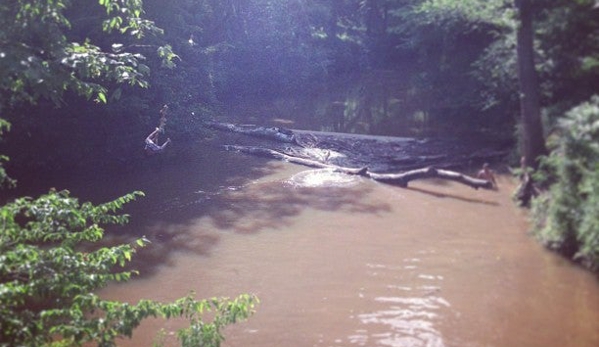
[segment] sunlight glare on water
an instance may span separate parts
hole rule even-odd
[[[286,181],[286,183],[295,188],[304,187],[310,187],[314,188],[319,187],[347,187],[352,186],[358,183],[360,179],[359,177],[337,172],[331,169],[318,169],[316,170],[310,170],[299,172]]]
[[[356,315],[359,322],[366,326],[379,326],[384,332],[373,334],[368,330],[360,330],[354,335],[347,337],[350,343],[361,346],[374,345],[396,347],[446,347],[442,334],[435,326],[443,313],[438,311],[451,307],[450,303],[440,295],[443,277],[419,273],[418,265],[420,262],[420,258],[405,258],[402,265],[387,266],[383,264],[367,264],[371,276],[377,276],[381,278],[399,278],[405,276],[406,280],[396,284],[390,284],[386,285],[387,296],[374,296],[368,306],[378,309]],[[369,295],[361,292],[359,297],[363,298]]]
[[[438,319],[438,314],[434,312],[442,306],[449,306],[449,303],[440,297],[430,296],[426,297],[378,297],[373,300],[379,303],[389,305],[388,309],[378,311],[373,313],[359,315],[360,321],[364,324],[380,324],[388,327],[389,332],[384,334],[374,335],[377,340],[377,344],[382,346],[401,347],[440,347],[445,346],[442,335],[435,327],[434,321]]]

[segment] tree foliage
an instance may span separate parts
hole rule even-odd
[[[536,223],[535,232],[549,247],[554,248],[583,263],[594,270],[599,270],[599,195],[597,190],[599,165],[599,96],[593,96],[590,101],[585,102],[569,111],[559,124],[560,134],[557,147],[545,161],[545,169],[553,173],[556,181],[551,187],[550,194],[544,196],[535,202],[535,217]]]
[[[599,224],[597,220],[597,153],[596,149],[597,97],[566,112],[570,108],[588,98],[597,90],[592,86],[597,80],[596,62],[599,21],[597,15],[599,9],[594,0],[564,1],[523,0],[513,1],[480,1],[426,0],[416,7],[426,24],[436,22],[451,31],[461,23],[467,23],[465,30],[485,30],[493,34],[487,48],[473,65],[476,69],[475,74],[484,81],[486,98],[485,108],[513,112],[515,103],[520,99],[523,112],[521,129],[523,150],[528,166],[535,166],[533,160],[544,153],[544,139],[540,122],[543,113],[544,123],[553,132],[552,139],[559,144],[544,163],[543,170],[534,176],[540,180],[543,175],[547,185],[551,185],[550,192],[539,197],[534,204],[536,232],[550,247],[556,249],[595,270],[599,269],[598,252]]]
[[[9,177],[3,164],[10,159],[4,155],[0,155],[0,189],[8,187],[13,187],[17,181]],[[5,131],[10,129],[10,123],[0,118],[0,140],[2,135]]]
[[[250,295],[242,295],[235,299],[221,298],[198,300],[191,294],[172,303],[162,303],[145,299],[135,304],[105,300],[96,295],[96,291],[111,282],[129,281],[136,272],[123,269],[137,250],[149,242],[142,238],[132,243],[107,247],[98,245],[104,234],[103,225],[127,223],[128,216],[117,213],[123,205],[144,194],[136,192],[104,204],[80,203],[66,191],[52,191],[35,199],[27,197],[19,198],[0,207],[0,346],[77,346],[93,344],[100,346],[116,346],[116,338],[131,337],[135,328],[145,319],[151,317],[173,318],[180,317],[189,321],[189,327],[179,331],[178,338],[183,346],[219,346],[223,340],[222,328],[250,316],[258,299]],[[20,105],[48,100],[59,105],[72,93],[94,98],[99,103],[107,103],[107,85],[125,84],[146,87],[149,67],[142,63],[144,56],[130,51],[133,46],[126,46],[150,33],[161,33],[153,22],[143,18],[142,2],[138,0],[98,0],[92,8],[84,6],[73,8],[70,0],[20,1],[0,4],[0,80],[0,110],[14,110]],[[91,38],[79,35],[84,24],[72,20],[73,12],[83,11],[93,19],[84,23],[102,24],[93,44]],[[154,46],[162,62],[171,66],[176,56],[168,45]],[[14,184],[0,165],[0,184]],[[0,134],[11,126],[0,118]],[[203,316],[208,311],[213,320],[204,321]],[[69,31],[74,27],[79,29],[75,32]],[[124,41],[111,41],[119,37]],[[15,118],[20,122],[27,118]],[[8,160],[2,155],[0,161]]]
[[[78,41],[74,39],[77,35],[70,31],[74,25],[68,13],[73,4],[70,0],[9,1],[0,5],[0,24],[3,29],[0,34],[0,106],[10,106],[22,102],[34,103],[41,98],[48,99],[60,105],[65,91],[72,91],[101,102],[107,102],[105,83],[111,81],[146,87],[148,70],[143,55],[125,50],[122,42],[115,42],[111,45],[101,47],[91,41],[89,37],[85,37]],[[93,0],[84,0],[77,3],[80,9],[84,9],[89,14],[95,14],[94,10],[104,10],[101,21],[102,30],[107,33],[117,32],[123,35],[140,39],[149,34],[155,34],[163,32],[153,22],[143,17],[142,1],[136,0],[105,0],[95,1],[95,9]],[[173,56],[168,46],[158,48],[159,54],[167,60],[172,60]]]
[[[445,22],[458,22],[462,21],[470,23],[470,26],[475,27],[482,24],[489,24],[499,28],[510,28],[516,25],[515,11],[512,0],[493,0],[489,1],[471,0],[456,1],[454,0],[426,0],[421,2],[418,11],[428,16],[432,20],[439,20]]]
[[[77,346],[90,342],[102,346],[116,346],[116,338],[131,337],[135,328],[145,319],[151,317],[173,318],[180,317],[189,320],[190,326],[179,331],[178,336],[183,346],[219,346],[223,338],[221,329],[225,326],[249,317],[257,299],[249,295],[242,295],[235,299],[217,298],[197,301],[192,294],[172,303],[162,303],[145,299],[135,304],[101,299],[95,292],[112,281],[122,282],[128,280],[137,272],[122,270],[140,247],[144,247],[149,241],[142,238],[132,243],[110,247],[93,246],[103,238],[103,225],[127,223],[128,216],[115,214],[123,205],[144,194],[137,192],[126,195],[114,201],[99,205],[80,203],[66,191],[51,191],[37,199],[20,198],[0,208],[0,345],[5,346]],[[201,315],[207,312],[213,312],[212,321],[204,322]]]
[[[566,111],[590,98],[595,92],[595,82],[599,76],[599,17],[599,8],[593,0],[565,1],[560,1],[545,2],[546,6],[540,13],[537,23],[537,32],[538,38],[537,51],[542,60],[538,66],[542,85],[542,91],[547,105],[546,113],[550,120],[554,121],[562,117]]]

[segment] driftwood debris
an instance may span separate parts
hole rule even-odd
[[[331,169],[337,172],[356,175],[367,176],[367,167],[359,168],[348,168],[321,162],[288,154],[270,149],[261,147],[239,146],[227,145],[224,149],[255,155],[278,159],[293,163],[310,167]]]
[[[475,189],[481,188],[488,189],[493,189],[493,185],[492,182],[486,180],[474,178],[457,172],[447,170],[439,169],[432,167],[428,167],[426,168],[418,169],[396,174],[388,174],[368,173],[369,177],[378,181],[403,187],[407,187],[408,183],[413,180],[431,178],[437,178],[455,181],[469,186]]]
[[[303,134],[304,140],[292,130],[278,127],[263,127],[252,125],[239,125],[208,120],[204,122],[205,126],[216,130],[237,133],[272,140],[290,145],[284,149],[277,150],[263,147],[251,146],[240,146],[226,145],[225,149],[272,158],[310,167],[330,169],[338,172],[366,177],[384,183],[407,188],[409,181],[420,179],[437,178],[449,180],[464,184],[473,188],[493,189],[493,183],[486,180],[474,178],[461,173],[444,169],[447,165],[447,155],[436,155],[406,152],[399,157],[393,156],[390,161],[409,160],[409,165],[403,164],[404,171],[399,173],[381,173],[373,172],[363,164],[371,161],[362,160],[357,168],[349,167],[353,162],[335,160],[328,155],[342,148],[354,155],[360,155],[356,153],[356,144],[363,144],[368,145],[372,140],[351,143],[350,149],[336,143],[332,146],[327,146],[316,139],[307,145],[302,144],[310,134]],[[394,149],[398,144],[412,146],[419,141],[404,139],[387,145]],[[461,154],[453,154],[451,163],[459,162],[463,159]],[[316,150],[324,151],[326,155],[319,159]],[[472,160],[476,156],[471,153],[467,160]]]
[[[474,178],[457,172],[430,167],[408,171],[400,173],[378,173],[370,172],[367,167],[357,168],[348,168],[321,162],[314,160],[300,157],[261,147],[235,146],[224,146],[228,150],[232,150],[249,154],[263,156],[282,160],[310,167],[323,168],[327,168],[339,172],[367,177],[383,183],[395,185],[402,187],[407,187],[410,181],[418,179],[437,178],[450,180],[464,184],[476,189],[480,188],[489,189],[493,189],[493,185],[490,181]]]
[[[212,121],[204,121],[204,124],[208,127],[216,130],[233,132],[256,137],[266,138],[282,142],[297,144],[295,134],[288,129],[276,127],[257,127],[253,125],[241,125]]]

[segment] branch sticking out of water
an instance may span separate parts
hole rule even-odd
[[[380,174],[367,172],[367,176],[378,181],[403,187],[407,187],[409,182],[416,179],[437,178],[450,180],[467,185],[475,189],[481,188],[488,189],[493,189],[493,185],[492,182],[486,180],[474,178],[457,172],[447,170],[437,169],[433,167],[428,167],[426,168],[418,169],[396,174]]]
[[[387,173],[383,174],[370,172],[367,167],[357,168],[351,168],[343,167],[310,159],[294,156],[270,149],[261,147],[247,146],[239,146],[227,145],[224,149],[255,155],[278,159],[293,163],[311,167],[332,169],[337,172],[367,177],[383,183],[395,185],[402,187],[407,187],[410,181],[418,179],[437,178],[449,180],[464,184],[476,189],[480,188],[487,189],[493,189],[493,185],[490,181],[474,178],[457,172],[430,167],[408,171],[400,173]]]

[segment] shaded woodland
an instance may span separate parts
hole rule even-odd
[[[315,4],[303,0],[201,1],[144,1],[145,16],[159,28],[141,38],[106,35],[101,29],[104,9],[91,0],[88,5],[79,3],[69,6],[65,14],[71,23],[60,32],[71,42],[89,42],[108,52],[131,54],[138,79],[110,80],[110,76],[101,76],[105,90],[99,100],[97,95],[78,96],[76,90],[53,95],[32,85],[22,89],[24,93],[42,96],[33,107],[3,92],[2,113],[14,125],[3,144],[4,153],[13,158],[11,162],[20,172],[83,168],[118,167],[144,162],[140,142],[157,125],[158,111],[163,103],[170,106],[169,135],[177,145],[169,155],[175,155],[189,143],[202,139],[201,119],[223,116],[225,109],[246,103],[267,104],[286,98],[311,102],[314,95],[330,94],[330,98],[316,109],[306,109],[305,117],[328,119],[326,130],[373,133],[385,135],[452,136],[451,131],[497,137],[505,142],[514,139],[514,129],[521,123],[516,47],[515,10],[509,1],[465,2],[398,0],[322,1]],[[565,111],[590,97],[597,75],[597,23],[593,1],[522,1],[533,6],[535,29],[535,61],[546,132]],[[27,33],[4,37],[4,42],[19,40],[43,47],[38,31],[45,29],[41,25]],[[248,121],[240,105],[234,112],[240,122]],[[34,80],[37,72],[31,67],[25,78]],[[83,81],[92,82],[91,74],[81,73]],[[389,92],[401,91],[398,97],[384,98]],[[1,63],[8,68],[12,61],[4,58]],[[261,116],[273,117],[266,108]],[[3,18],[11,14],[10,10],[3,10]],[[163,58],[166,54],[172,54],[166,64]],[[354,90],[340,87],[354,84]],[[53,88],[45,79],[44,88]],[[160,50],[167,45],[172,51]]]
[[[136,1],[87,0],[76,2],[24,2],[0,5],[0,78],[0,112],[12,130],[3,134],[0,150],[11,159],[3,165],[17,178],[35,180],[54,174],[61,175],[103,171],[136,170],[182,158],[212,132],[204,126],[208,119],[265,126],[280,125],[304,130],[427,138],[471,139],[474,145],[491,142],[512,153],[503,161],[516,167],[514,171],[538,190],[557,189],[535,207],[540,233],[547,244],[596,267],[599,257],[595,211],[593,188],[597,163],[596,132],[597,82],[599,75],[599,4],[594,0],[354,0],[309,2],[305,0],[175,0],[167,4],[159,0]],[[143,140],[159,123],[159,111],[165,103],[170,107],[165,134],[174,144],[157,159],[144,156]],[[572,209],[587,211],[588,219],[564,212]],[[590,230],[579,234],[582,223]],[[580,254],[582,243],[590,247]],[[530,195],[521,200],[529,205]],[[562,201],[551,197],[568,196]]]
[[[593,0],[280,0],[43,0],[35,1],[3,1],[0,6],[0,183],[4,186],[55,176],[104,171],[116,177],[124,170],[144,170],[151,166],[184,163],[185,155],[208,136],[216,136],[205,125],[212,120],[270,126],[280,123],[301,130],[414,137],[408,142],[415,147],[454,139],[499,142],[503,160],[532,192],[525,200],[534,218],[534,232],[544,244],[592,270],[599,270],[599,98],[599,1]],[[125,204],[144,194],[138,191],[101,205],[81,204],[67,192],[52,191],[37,198],[19,198],[0,206],[0,345],[113,345],[116,339],[129,336],[145,317],[187,317],[191,327],[178,333],[181,344],[219,346],[223,339],[220,328],[251,316],[257,298],[246,295],[233,300],[196,301],[191,295],[170,305],[145,300],[135,305],[101,300],[93,292],[111,282],[127,281],[134,273],[121,268],[148,239],[82,253],[79,244],[96,242],[103,237],[102,225],[127,223],[128,217],[117,213]],[[347,172],[404,186],[413,178],[441,177],[477,187],[489,185],[439,168],[412,168],[406,173],[379,173],[358,167]],[[161,125],[173,143],[161,154],[148,158],[143,151],[145,137]],[[442,158],[448,149],[439,145],[437,153],[426,152],[417,160]],[[200,316],[207,309],[217,318],[205,325]],[[159,113],[165,103],[169,108],[166,124]],[[407,155],[399,159],[412,166],[415,159]],[[288,153],[267,153],[288,160]]]

